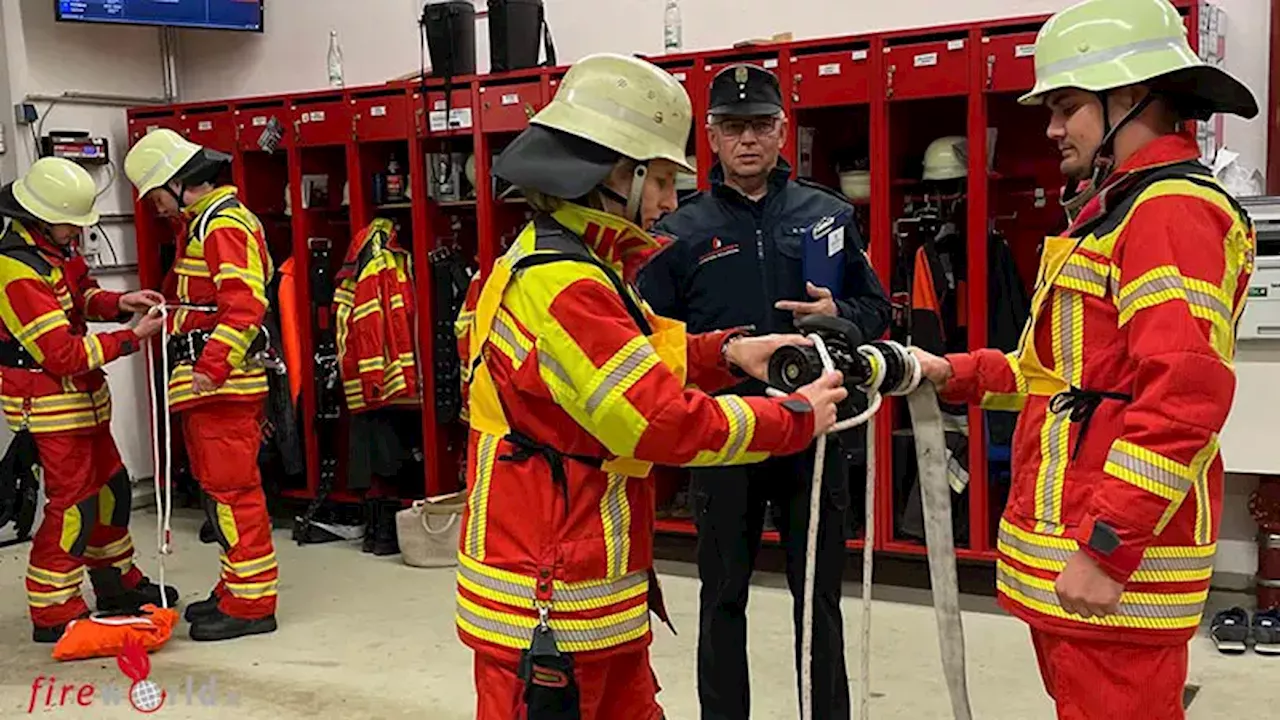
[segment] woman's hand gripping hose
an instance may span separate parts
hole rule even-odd
[[[882,405],[882,394],[906,396],[912,419],[924,500],[928,554],[944,669],[956,720],[971,720],[965,676],[964,649],[951,521],[951,496],[946,476],[945,443],[941,415],[932,383],[923,382],[922,367],[913,354],[895,342],[862,343],[859,331],[847,321],[828,318],[802,320],[801,330],[811,330],[812,348],[791,348],[779,352],[770,364],[771,384],[795,390],[796,384],[832,373],[843,373],[844,381],[868,396],[868,408],[854,417],[839,421],[817,439],[809,510],[802,619],[801,660],[801,720],[812,720],[812,667],[813,605],[817,546],[827,434],[847,430],[870,421]],[[875,505],[874,462],[869,462],[866,486],[867,517],[864,550],[861,679],[857,701],[861,720],[869,719],[870,646],[870,619],[874,536],[873,509]],[[771,387],[770,394],[785,395],[783,391]]]

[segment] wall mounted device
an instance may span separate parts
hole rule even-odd
[[[264,32],[264,0],[173,0],[140,2],[115,0],[100,0],[93,2],[58,0],[54,8],[57,21],[110,24],[142,25],[256,32]]]
[[[84,164],[102,165],[109,163],[108,139],[100,137],[91,137],[87,131],[53,131],[40,138],[41,157],[60,157]]]
[[[1241,203],[1247,210],[1254,222],[1257,230],[1257,253],[1255,270],[1249,286],[1249,297],[1238,328],[1238,340],[1280,340],[1280,197],[1242,198]]]

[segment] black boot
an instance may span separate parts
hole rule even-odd
[[[66,624],[53,627],[43,627],[33,625],[33,632],[32,636],[33,642],[43,644],[53,644],[58,642],[62,637],[66,628]],[[76,619],[81,619],[89,617],[88,612]]]
[[[376,532],[378,525],[378,518],[381,516],[379,500],[364,500],[365,533],[362,542],[362,552],[371,554],[374,550]]]
[[[271,633],[277,630],[277,622],[274,615],[252,620],[230,617],[215,608],[211,614],[199,617],[191,625],[190,638],[195,641],[223,641],[251,635]]]
[[[89,575],[97,597],[97,608],[99,612],[111,614],[133,614],[139,612],[144,605],[150,604],[162,606],[161,587],[144,577],[133,589],[126,589],[123,584],[120,568],[110,567],[89,570]],[[170,585],[162,589],[169,608],[175,606],[179,597],[179,591]]]
[[[189,604],[185,610],[184,617],[189,623],[194,623],[203,618],[206,618],[217,614],[219,600],[215,593],[211,592],[209,597],[204,600]]]
[[[401,553],[398,543],[396,520],[396,515],[402,504],[396,500],[380,501],[380,505],[373,544],[373,555],[378,556],[387,556]]]

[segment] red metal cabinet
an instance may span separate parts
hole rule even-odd
[[[986,89],[993,92],[1017,92],[1028,91],[1035,85],[1035,69],[1034,65],[1036,32],[1029,32],[986,37],[982,39],[982,53],[985,66]]]
[[[776,73],[780,65],[779,57],[774,56],[759,58],[727,59],[718,59],[708,63],[703,67],[707,74],[708,87],[715,75],[725,68],[734,65],[742,63],[748,63],[758,65],[766,69]]]
[[[181,126],[178,116],[171,111],[149,112],[140,110],[128,117],[128,125],[129,144],[131,146],[147,133],[160,128],[165,128],[181,132]]]
[[[886,47],[886,96],[893,99],[931,98],[966,94],[969,86],[969,51],[967,39],[959,39],[907,44]]]
[[[480,90],[480,101],[481,127],[484,132],[496,133],[522,131],[528,124],[528,119],[545,105],[542,95],[542,85],[540,79],[530,82],[518,84],[482,86]]]
[[[274,117],[279,122],[281,131],[279,147],[290,147],[294,139],[294,133],[290,131],[292,120],[291,114],[282,102],[269,104],[246,104],[238,107],[232,112],[236,127],[239,149],[243,151],[251,151],[262,150],[258,142]]]
[[[343,98],[337,97],[332,99],[296,99],[291,103],[290,116],[296,141],[300,145],[316,146],[342,144],[351,139],[353,132],[351,121],[350,108]]]
[[[450,102],[446,104],[444,91],[433,91],[428,93],[426,133],[431,135],[452,134],[470,135],[475,123],[470,86],[457,89],[453,89],[450,94]]]
[[[793,101],[797,108],[864,104],[869,102],[872,83],[869,49],[863,48],[796,56],[792,59],[793,83]]]
[[[213,108],[183,108],[179,117],[180,132],[191,141],[206,147],[226,153],[234,152],[236,145],[236,131],[235,122],[229,107],[224,105]]]
[[[384,93],[374,93],[353,96],[350,103],[356,139],[362,141],[405,140],[411,136],[410,128],[412,123],[409,99],[405,91],[393,91]]]

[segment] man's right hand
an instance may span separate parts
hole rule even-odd
[[[837,412],[836,405],[847,397],[848,391],[843,385],[843,375],[838,372],[828,372],[812,383],[797,390],[797,393],[807,399],[814,412],[814,438],[818,437],[830,430],[837,420]]]
[[[916,357],[920,364],[923,376],[934,384],[939,389],[943,388],[949,381],[953,375],[954,371],[949,361],[912,346],[909,351]]]
[[[140,340],[149,338],[161,332],[164,326],[165,318],[158,313],[152,312],[147,312],[133,328],[133,332]]]

